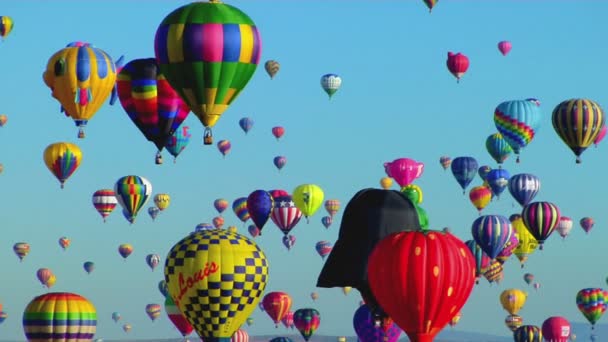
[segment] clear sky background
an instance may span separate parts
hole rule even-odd
[[[95,304],[99,316],[97,338],[124,339],[123,322],[134,326],[128,338],[178,337],[165,313],[154,323],[145,314],[146,303],[164,303],[156,284],[163,278],[162,266],[152,272],[145,263],[145,255],[158,252],[164,260],[169,249],[200,222],[210,222],[216,214],[212,204],[217,197],[232,201],[257,189],[293,189],[301,183],[314,183],[323,188],[327,199],[339,199],[344,206],[357,190],[379,186],[384,163],[405,156],[425,163],[425,171],[419,181],[432,230],[449,226],[463,241],[471,238],[470,225],[479,216],[449,171],[444,171],[438,162],[440,155],[475,157],[481,165],[497,166],[485,149],[485,138],[494,132],[493,111],[501,101],[533,97],[542,101],[543,123],[532,143],[523,150],[519,165],[512,156],[503,167],[512,173],[534,173],[543,185],[536,199],[552,201],[577,224],[565,242],[555,232],[543,250],[532,255],[523,271],[514,257],[505,264],[505,281],[490,286],[485,279],[473,290],[457,329],[509,336],[498,296],[502,290],[516,286],[531,293],[521,314],[525,323],[539,325],[549,316],[562,315],[573,321],[585,321],[574,301],[580,288],[606,286],[606,243],[605,177],[607,145],[587,150],[578,166],[573,154],[557,136],[551,124],[551,112],[560,101],[583,96],[608,107],[606,87],[607,25],[608,1],[439,1],[431,16],[421,0],[387,1],[229,1],[247,13],[259,27],[263,43],[262,60],[277,59],[282,68],[272,82],[262,67],[214,128],[215,140],[230,139],[233,149],[224,159],[215,146],[202,146],[202,125],[192,113],[186,121],[194,137],[175,165],[166,151],[164,165],[154,165],[155,148],[137,129],[118,102],[114,106],[104,105],[88,125],[85,140],[77,139],[74,123],[63,115],[41,77],[49,57],[71,41],[88,41],[116,58],[125,54],[126,61],[154,56],[153,43],[156,29],[166,15],[188,1],[2,1],[1,14],[13,17],[15,29],[0,46],[0,112],[9,115],[8,123],[0,129],[0,160],[5,170],[0,176],[0,269],[0,302],[10,317],[0,326],[0,338],[24,339],[20,317],[29,300],[47,291],[36,279],[36,269],[48,266],[58,279],[52,290],[80,293]],[[281,233],[270,221],[256,240],[271,261],[268,291],[286,291],[293,297],[293,310],[310,305],[321,311],[322,321],[317,334],[353,336],[352,317],[361,297],[354,289],[347,297],[338,289],[315,289],[316,280],[323,263],[313,247],[317,241],[337,239],[342,210],[327,231],[319,222],[325,211],[321,208],[307,225],[304,220],[292,231],[298,242],[289,253],[281,243]],[[155,193],[170,193],[172,205],[153,222],[143,209],[133,226],[124,219],[118,207],[105,224],[90,202],[93,191],[112,187],[118,178],[132,173],[150,179]],[[76,142],[83,151],[83,163],[62,189],[43,163],[42,152],[48,144],[60,141]],[[462,52],[470,58],[471,66],[459,84],[446,68],[447,51]],[[521,210],[507,192],[487,207],[484,213],[508,216]],[[342,87],[330,102],[318,83],[324,73],[338,73],[343,79]],[[266,314],[256,309],[250,335],[281,333]],[[29,241],[32,251],[21,264],[11,249],[14,242]],[[597,225],[587,236],[577,223],[584,216],[593,216]],[[235,225],[246,235],[245,227],[229,208],[224,214],[226,226]],[[132,243],[135,252],[124,262],[116,250],[121,243]],[[253,129],[246,136],[237,123],[245,115],[256,120]],[[525,272],[532,272],[542,287],[536,292],[521,279]],[[501,55],[496,46],[500,40],[510,40],[514,47],[507,57]],[[278,155],[286,156],[289,162],[279,174],[271,161]],[[283,125],[287,132],[279,143],[270,133],[274,125]],[[56,241],[62,236],[70,237],[73,245],[63,252]],[[96,262],[96,270],[88,276],[81,265],[88,260]],[[110,319],[115,310],[123,315],[118,325]],[[314,304],[308,295],[316,290],[320,297]]]

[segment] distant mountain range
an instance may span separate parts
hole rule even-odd
[[[514,342],[512,337],[497,336],[488,334],[461,331],[449,328],[445,328],[438,336],[434,342]],[[572,329],[577,336],[577,341],[589,341],[591,334],[595,334],[597,338],[596,341],[608,341],[608,324],[597,325],[593,331],[588,323],[573,322]],[[295,342],[302,342],[303,340],[299,334],[291,334],[289,335],[263,335],[250,337],[250,342],[267,342],[273,338],[279,336],[285,336],[289,337]],[[184,342],[184,339],[162,339],[118,340],[104,339],[103,342]],[[338,336],[313,335],[308,342],[337,342]],[[347,342],[357,342],[357,338],[352,336],[347,336]],[[406,342],[410,340],[403,335],[399,342]],[[195,337],[188,339],[191,342],[198,342],[201,340]],[[24,342],[22,341],[0,340],[0,342]]]

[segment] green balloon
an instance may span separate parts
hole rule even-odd
[[[416,188],[412,187],[406,187],[402,188],[401,193],[405,196],[415,205],[419,204],[421,198],[420,193]]]
[[[429,222],[427,213],[423,208],[419,206],[415,206],[417,211],[420,225],[423,231],[424,230],[428,230],[429,228]]]

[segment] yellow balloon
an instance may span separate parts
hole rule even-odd
[[[516,315],[523,307],[525,303],[527,298],[527,294],[521,290],[517,289],[508,289],[503,291],[500,295],[500,301],[504,309],[511,315]]]
[[[62,189],[66,181],[80,165],[82,158],[82,153],[78,146],[74,144],[66,142],[58,142],[50,145],[46,148],[43,155],[44,161],[47,167],[60,182]]]
[[[237,233],[237,227],[235,226],[229,226],[228,229],[229,232],[233,233]]]
[[[392,178],[388,177],[384,177],[380,179],[380,184],[383,189],[387,190],[391,188],[393,184],[393,182]]]
[[[196,232],[192,233],[177,243],[170,251],[167,257],[164,271],[169,295],[201,338],[209,342],[217,342],[230,339],[256,308],[265,289],[268,278],[268,263],[264,253],[255,242],[242,235],[224,230],[215,229]]]
[[[348,294],[352,289],[352,287],[348,286],[344,287],[342,287],[342,292],[345,294],[343,295],[348,295]]]
[[[56,282],[56,277],[53,273],[49,278],[45,285],[46,285],[46,287],[50,289]]]
[[[162,193],[164,194],[159,194],[155,195],[154,200],[154,202],[157,208],[161,211],[165,210],[170,204],[170,196],[167,194]]]
[[[79,138],[84,138],[83,128],[99,109],[112,92],[116,81],[116,67],[111,57],[102,50],[85,43],[75,42],[55,53],[48,61],[46,70],[43,74],[43,79],[46,85],[51,89],[53,97],[59,101],[67,116],[71,117],[79,129]]]
[[[517,246],[513,251],[513,253],[520,261],[522,269],[529,255],[530,255],[535,251],[539,244],[535,237],[531,234],[525,225],[520,215],[512,215],[511,220],[511,224],[517,237],[519,242]]]
[[[319,208],[322,204],[324,199],[324,194],[322,189],[318,186],[314,184],[302,184],[295,188],[293,192],[292,198],[296,206],[302,213],[307,219],[315,213]]]

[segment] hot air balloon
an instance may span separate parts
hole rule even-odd
[[[191,135],[189,132],[189,126],[179,126],[172,135],[166,142],[165,147],[170,154],[174,157],[174,164],[178,156],[186,147],[190,141]]]
[[[260,236],[264,226],[270,217],[273,210],[274,204],[274,200],[271,194],[264,190],[254,190],[248,197],[246,203],[248,212],[252,220],[256,226],[259,230]]]
[[[482,184],[488,186],[487,182],[486,180],[487,176],[492,169],[491,167],[487,165],[483,165],[478,168],[477,173],[484,183]]]
[[[421,176],[423,172],[424,168],[424,164],[409,158],[400,158],[390,162],[384,163],[385,171],[387,175],[395,180],[402,188],[410,184]]]
[[[162,164],[161,152],[175,132],[186,118],[190,110],[171,86],[159,69],[154,57],[144,59],[136,59],[129,62],[121,69],[118,75],[116,84],[121,105],[130,118],[147,140],[151,142],[157,147],[156,164]]]
[[[167,284],[165,280],[160,280],[158,286],[160,292],[163,296],[164,297],[168,297],[168,291]]]
[[[529,285],[531,284],[534,279],[534,275],[530,273],[525,273],[523,277],[524,281]]]
[[[353,316],[353,326],[358,338],[360,342],[380,342],[378,341],[394,342],[398,341],[402,331],[397,325],[390,321],[386,327],[386,331],[382,327],[377,325],[373,315],[367,305],[365,304],[358,307]]]
[[[265,255],[255,242],[242,235],[224,230],[210,230],[190,234],[173,246],[168,254],[165,264],[165,274],[170,296],[201,338],[208,342],[220,342],[230,338],[252,313],[265,290],[268,274],[268,266]],[[207,310],[201,310],[199,303],[232,303],[228,305],[211,305]],[[231,317],[231,319],[217,322],[217,317]],[[238,289],[248,289],[243,291]]]
[[[115,184],[114,189],[118,202],[129,215],[128,220],[131,224],[135,222],[135,218],[140,210],[147,202],[152,192],[152,184],[145,178],[134,175],[128,175],[130,176],[125,176],[118,179]]]
[[[415,205],[399,191],[374,189],[368,188],[359,191],[350,199],[343,212],[338,238],[317,279],[317,287],[326,288],[350,286],[357,289],[375,316],[382,320],[388,318],[382,311],[369,287],[368,276],[368,258],[375,246],[381,239],[390,234],[407,230],[421,230],[420,222]]]
[[[512,331],[516,330],[523,325],[523,319],[521,316],[517,315],[508,315],[505,319],[505,323],[508,328]]]
[[[132,327],[130,324],[124,324],[122,328],[125,333],[129,333],[131,331]]]
[[[312,292],[310,295],[310,296],[313,301],[317,301],[315,300],[318,299],[319,296],[317,292]]]
[[[329,98],[330,100],[334,94],[338,91],[341,86],[342,81],[341,77],[335,74],[326,74],[321,77],[321,86],[326,93],[328,94]]]
[[[321,221],[325,228],[328,229],[331,225],[333,221],[332,217],[330,216],[325,216],[323,217],[322,217]]]
[[[30,251],[30,245],[24,242],[14,243],[13,250],[14,252],[19,258],[21,262],[24,258],[24,257],[28,255]]]
[[[503,56],[505,56],[509,53],[512,48],[512,46],[511,42],[507,41],[500,41],[498,44],[498,49]]]
[[[80,165],[82,158],[82,153],[78,146],[74,144],[66,142],[59,142],[48,145],[44,151],[43,158],[47,167],[59,181],[62,189],[63,189],[65,181],[73,174]]]
[[[156,194],[154,197],[154,202],[157,208],[161,211],[165,210],[170,204],[171,199],[169,194],[163,193],[159,193],[161,194]]]
[[[580,225],[583,230],[588,234],[590,232],[594,225],[594,221],[593,218],[589,217],[583,217],[580,221]]]
[[[231,148],[231,142],[228,140],[221,140],[217,143],[217,147],[220,152],[223,155],[224,159],[226,155],[230,152]]]
[[[42,285],[48,288],[49,287],[48,284],[49,280],[53,274],[51,270],[47,268],[39,268],[36,274],[38,279]]]
[[[233,233],[237,233],[238,231],[237,227],[235,226],[230,226],[226,229],[230,232]]]
[[[293,340],[291,338],[287,337],[275,337],[268,341],[271,342],[293,342]]]
[[[491,157],[500,165],[506,160],[513,151],[510,145],[503,138],[500,133],[496,133],[487,137],[486,142],[486,148]]]
[[[240,127],[245,133],[246,134],[250,131],[254,124],[254,120],[248,117],[244,117],[239,120],[239,125]]]
[[[322,204],[324,199],[324,193],[322,189],[317,185],[313,184],[302,184],[298,186],[293,190],[292,199],[296,207],[301,210],[302,214],[306,217],[308,223],[310,215],[311,217],[319,208]]]
[[[464,74],[465,74],[469,67],[469,60],[467,56],[461,53],[454,54],[453,52],[448,52],[448,56],[446,64],[448,69],[457,79],[457,84]]]
[[[608,127],[604,124],[596,137],[593,142],[595,146],[596,148],[600,142],[605,138],[606,134],[608,131]]]
[[[280,63],[274,60],[269,60],[265,62],[265,69],[272,80],[274,77],[278,72],[280,68]]]
[[[562,102],[555,107],[552,114],[552,123],[555,130],[564,143],[573,151],[576,156],[576,164],[581,162],[580,156],[596,139],[604,125],[605,119],[604,113],[601,107],[594,101],[587,99],[571,99]]]
[[[369,258],[368,265],[368,274],[371,290],[382,308],[408,336],[411,342],[431,342],[435,337],[463,307],[474,286],[475,278],[475,262],[466,245],[453,234],[430,230],[425,232],[417,231],[402,232],[390,235],[381,240],[375,247]],[[428,297],[427,293],[435,293]],[[428,262],[419,262],[424,259]]]
[[[583,315],[591,324],[593,330],[595,324],[602,316],[606,310],[608,305],[608,291],[598,288],[586,288],[579,291],[576,296],[576,303],[578,308]]]
[[[533,284],[533,288],[536,290],[537,290],[541,287],[540,283],[536,282]]]
[[[380,181],[380,183],[381,187],[385,190],[389,190],[392,186],[393,185],[393,181],[392,178],[388,177],[382,177]]]
[[[473,188],[469,191],[469,198],[471,202],[477,209],[480,215],[482,210],[489,204],[492,198],[492,192],[490,188],[486,186],[482,185],[481,186],[477,186]]]
[[[320,241],[316,243],[315,248],[317,252],[322,258],[324,260],[327,255],[331,252],[333,246],[332,246],[331,242],[327,241]]]
[[[486,268],[482,270],[484,278],[491,284],[495,282],[498,283],[501,281],[504,276],[503,269],[504,271],[502,264],[496,260],[491,260]]]
[[[8,116],[4,114],[0,114],[0,127],[4,127],[8,120]]]
[[[160,256],[157,254],[148,254],[146,257],[146,261],[147,265],[151,268],[152,272],[157,267],[160,262]]]
[[[519,243],[519,242],[516,231],[513,229],[513,233],[512,233],[510,238],[496,258],[496,259],[499,263],[504,264],[513,253],[514,251],[517,247]]]
[[[551,202],[532,202],[524,207],[521,216],[526,227],[538,242],[540,246],[539,247],[542,251],[545,240],[550,236],[557,225],[561,216],[559,208]]]
[[[0,37],[4,40],[12,30],[14,25],[12,18],[8,16],[0,16]]]
[[[95,264],[94,263],[90,261],[85,261],[83,265],[84,270],[89,274],[94,270],[95,266]]]
[[[291,196],[281,196],[274,198],[274,203],[271,214],[271,219],[273,222],[281,231],[285,236],[298,224],[302,216],[301,210],[296,207],[293,201]],[[259,228],[258,231],[259,234]]]
[[[212,223],[215,229],[221,229],[223,226],[225,222],[224,218],[222,216],[218,216],[213,218]]]
[[[452,162],[452,159],[448,156],[441,156],[439,161],[443,169],[446,170],[449,168]]]
[[[576,341],[577,336],[575,335],[577,334],[571,333],[570,337],[570,341]]]
[[[569,234],[573,226],[573,222],[570,218],[565,216],[561,216],[559,221],[555,229],[563,239]]]
[[[242,329],[238,329],[232,336],[230,340],[232,342],[249,342],[249,335],[246,331]]]
[[[515,100],[502,102],[496,108],[494,114],[494,122],[498,131],[511,147],[517,157],[516,162],[519,163],[519,155],[521,150],[531,142],[540,126],[541,120],[541,112],[539,108],[539,103],[530,99],[525,100]]]
[[[72,241],[68,238],[66,237],[63,237],[59,238],[58,242],[60,246],[64,251],[70,246],[71,242]]]
[[[475,263],[475,272],[476,284],[479,284],[479,279],[484,272],[483,272],[490,264],[491,259],[487,256],[475,241],[476,240],[467,240],[465,244],[474,257]]]
[[[121,315],[121,314],[117,312],[113,312],[112,315],[112,320],[116,323],[120,320],[122,316]]]
[[[211,129],[229,106],[245,87],[253,75],[259,62],[261,53],[261,37],[253,21],[243,12],[237,8],[217,1],[211,2],[195,2],[179,7],[167,16],[160,24],[155,37],[155,55],[161,71],[173,87],[196,115],[205,127],[205,145],[213,144]]]
[[[160,316],[161,310],[161,306],[158,304],[147,304],[145,308],[146,313],[151,320],[154,321]]]
[[[276,328],[285,315],[291,309],[292,300],[288,293],[282,292],[270,292],[265,295],[262,301],[264,310],[273,321],[275,324]]]
[[[148,208],[148,212],[149,216],[152,218],[153,222],[160,213],[160,209],[158,207],[154,206]],[[127,217],[128,219],[129,215],[127,212]]]
[[[102,189],[94,192],[92,196],[92,201],[93,205],[97,211],[102,217],[104,222],[106,222],[106,218],[112,213],[118,203],[114,191],[110,189]]]
[[[510,217],[511,224],[518,239],[518,243],[517,247],[513,251],[513,252],[519,260],[522,268],[530,255],[535,251],[539,244],[535,237],[532,235],[524,223],[521,215],[516,214]]]
[[[247,205],[247,197],[241,197],[233,201],[232,208],[237,217],[243,222],[246,222],[250,217],[249,210],[248,212]]]
[[[276,156],[275,158],[274,156],[273,162],[275,166],[279,171],[285,166],[287,162],[287,158],[284,156]]]
[[[333,218],[337,213],[340,209],[341,205],[340,201],[336,199],[329,199],[331,200],[326,200],[324,205],[326,210],[331,217]]]
[[[531,325],[522,325],[514,331],[513,336],[515,342],[543,342],[543,335],[541,330],[539,327]]]
[[[429,13],[431,13],[433,8],[437,3],[440,0],[423,0],[423,1],[428,8],[429,9]]]
[[[248,231],[252,237],[256,238],[259,234],[260,233],[258,228],[254,225],[249,225],[248,227]]]
[[[293,318],[294,324],[304,339],[308,341],[318,328],[320,324],[320,313],[316,309],[312,308],[302,308],[295,311]]]
[[[504,169],[501,168],[497,169],[492,169],[487,175],[485,181],[491,189],[493,194],[498,199],[500,195],[507,187],[509,182],[510,177],[510,173]]]
[[[509,191],[513,198],[523,207],[530,203],[536,196],[540,189],[541,185],[540,180],[534,175],[525,173],[513,175],[509,180],[508,185]]]
[[[118,249],[119,254],[126,260],[127,257],[132,254],[133,250],[133,248],[131,244],[121,244]]]
[[[44,83],[51,89],[53,97],[61,103],[61,111],[73,119],[75,124],[79,129],[78,138],[85,138],[84,128],[100,108],[105,100],[112,94],[110,105],[116,101],[116,66],[113,60],[106,52],[87,43],[79,42],[73,42],[57,52],[49,59],[46,70],[43,74]],[[121,65],[122,56],[116,64]]]
[[[523,307],[526,301],[527,297],[526,293],[518,289],[505,289],[500,295],[500,302],[503,308],[511,315],[516,315]]]
[[[280,138],[284,135],[285,131],[284,127],[280,126],[276,126],[272,128],[272,133],[275,138],[276,138],[278,142]]]
[[[452,162],[451,166],[451,170],[456,180],[460,185],[463,190],[463,195],[468,186],[474,178],[478,170],[478,164],[476,160],[472,157],[456,157]]]
[[[246,322],[248,326],[249,326],[253,325],[254,321],[254,319],[250,317],[248,318],[247,318]],[[183,318],[183,314],[182,316],[180,312],[180,314]]]
[[[490,259],[495,259],[510,239],[513,232],[510,222],[506,217],[499,215],[484,215],[476,219],[472,224],[471,230],[473,238],[482,250],[487,254]]]
[[[282,242],[284,246],[288,249],[288,251],[294,246],[296,241],[296,237],[292,235],[284,235],[282,238]]]
[[[92,303],[85,298],[77,294],[71,293],[49,293],[35,297],[26,307],[23,314],[23,328],[28,341],[63,341],[68,342],[87,341],[91,341],[96,333],[97,317],[96,309]]]
[[[294,324],[293,320],[294,312],[292,311],[290,311],[286,313],[282,320],[282,324],[283,324],[285,328],[294,328]]]
[[[219,198],[220,199],[216,199],[213,204],[214,206],[214,207],[220,215],[228,208],[229,204],[229,203],[227,200]]]

